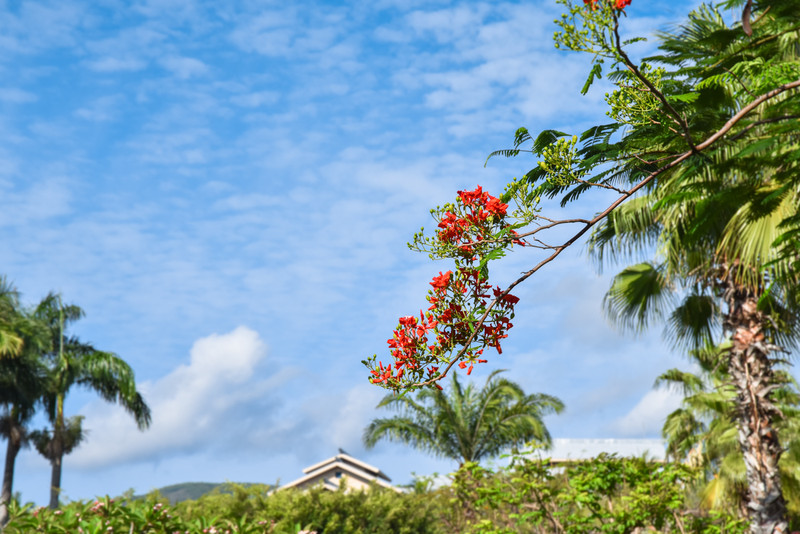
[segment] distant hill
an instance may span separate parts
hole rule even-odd
[[[209,493],[226,485],[227,483],[191,482],[187,482],[163,487],[156,490],[160,495],[168,499],[171,504],[175,504],[187,500],[195,500]],[[249,486],[253,483],[236,483],[245,486]],[[140,498],[144,496],[138,496],[135,498]]]
[[[200,482],[188,482],[162,487],[157,490],[161,495],[169,500],[172,505],[182,501],[189,500],[195,500],[221,486],[222,484],[218,483]]]

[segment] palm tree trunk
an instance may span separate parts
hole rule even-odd
[[[57,509],[59,505],[59,496],[61,488],[62,463],[64,452],[64,396],[59,394],[56,399],[56,409],[52,440],[52,446],[50,460],[52,468],[51,475],[50,496],[49,509]]]
[[[61,489],[62,455],[58,455],[51,459],[51,465],[52,467],[51,474],[50,500],[49,505],[49,509],[57,509],[59,506],[59,496]]]
[[[8,523],[8,505],[12,497],[14,468],[16,457],[22,446],[22,432],[20,428],[12,426],[9,433],[5,461],[2,489],[0,492],[0,531]]]
[[[728,308],[724,320],[724,327],[731,335],[732,344],[728,366],[737,394],[737,420],[739,444],[744,457],[748,491],[746,504],[750,519],[750,533],[755,534],[782,534],[788,532],[786,504],[782,492],[778,464],[782,452],[774,423],[784,416],[773,402],[771,392],[776,387],[770,354],[779,348],[766,341],[763,331],[768,319],[758,309],[759,293],[735,283],[730,273],[726,278],[723,296]]]

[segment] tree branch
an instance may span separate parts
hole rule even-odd
[[[616,12],[612,12],[614,23],[613,30],[615,38],[615,48],[625,64],[638,79],[647,86],[651,93],[661,102],[664,107],[683,131],[682,135],[691,149],[694,150],[694,146],[689,127],[685,119],[667,100],[663,93],[657,89],[649,79],[643,75],[636,65],[631,60],[622,47],[619,32],[619,20]]]
[[[756,108],[765,102],[787,91],[800,87],[800,79],[782,85],[758,97],[731,117],[719,130],[691,149],[675,156],[673,160],[652,172],[618,197],[601,212],[589,220],[576,219],[561,221],[555,220],[549,225],[543,226],[525,235],[532,235],[542,230],[568,222],[582,222],[584,226],[562,244],[555,247],[553,252],[515,280],[490,303],[485,311],[478,320],[473,332],[453,359],[448,363],[443,372],[432,378],[421,382],[412,384],[411,387],[421,387],[433,384],[445,377],[455,364],[459,362],[475,339],[478,332],[486,320],[494,306],[515,288],[557,257],[585,234],[591,228],[606,217],[619,206],[663,173],[676,167],[693,155],[710,147],[727,133],[740,121]]]

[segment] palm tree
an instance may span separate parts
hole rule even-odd
[[[744,466],[746,497],[745,505],[752,533],[786,532],[788,522],[778,463],[784,450],[777,435],[783,415],[776,396],[782,381],[775,369],[779,354],[796,343],[800,318],[800,276],[791,256],[773,246],[780,239],[785,239],[786,223],[797,219],[800,193],[797,183],[797,135],[787,127],[771,128],[789,111],[762,108],[740,135],[731,136],[714,151],[689,161],[684,169],[661,177],[658,186],[612,214],[596,228],[589,245],[602,263],[604,256],[650,259],[625,269],[616,276],[604,302],[609,316],[624,326],[639,331],[658,321],[665,321],[667,338],[682,350],[727,342],[724,361],[726,383],[731,388],[731,410],[738,447]],[[691,120],[701,129],[722,119],[751,99],[754,91],[766,91],[765,81],[757,69],[730,75],[738,31],[728,29],[720,13],[706,5],[691,14],[690,20],[675,34],[662,36],[660,61],[677,66],[669,82],[686,94],[685,82],[704,98],[692,112]],[[765,61],[795,61],[800,51],[794,40],[758,48]],[[775,2],[768,23],[794,24]],[[748,62],[758,63],[747,53]]]
[[[753,524],[765,526],[763,531],[772,532],[775,525],[785,521],[785,506],[781,491],[778,463],[782,450],[774,423],[783,417],[770,392],[777,387],[774,366],[776,355],[796,342],[799,307],[797,274],[776,260],[775,250],[770,245],[781,235],[780,223],[797,212],[800,196],[797,191],[776,195],[777,188],[762,174],[760,183],[750,177],[738,181],[736,176],[713,176],[705,172],[672,191],[666,186],[633,202],[607,219],[593,235],[592,246],[601,259],[603,253],[656,252],[656,261],[640,263],[626,268],[615,277],[605,300],[608,315],[624,326],[641,330],[657,320],[667,321],[666,335],[678,348],[697,348],[720,341],[720,335],[729,341],[726,350],[727,377],[735,391],[734,410],[738,425],[739,445],[745,461],[749,494],[748,510],[753,510]]]
[[[8,505],[12,496],[15,461],[20,450],[28,444],[28,437],[27,425],[34,413],[36,405],[46,387],[45,369],[39,355],[48,347],[47,330],[27,313],[20,309],[18,301],[14,298],[6,316],[13,316],[13,320],[8,323],[14,327],[8,330],[17,339],[21,341],[14,357],[0,358],[0,405],[3,409],[0,413],[0,435],[7,440],[7,444],[2,485],[0,492],[0,530],[8,520]]]
[[[85,434],[81,425],[82,417],[65,418],[64,403],[67,394],[74,385],[86,387],[100,395],[105,401],[118,403],[133,416],[140,430],[146,429],[151,422],[150,410],[140,393],[136,389],[133,371],[127,363],[113,353],[99,351],[73,337],[66,338],[65,331],[67,324],[83,316],[83,311],[75,305],[64,306],[59,295],[49,294],[36,308],[34,315],[47,325],[52,339],[52,348],[45,356],[48,366],[49,388],[43,397],[52,429],[31,433],[37,449],[49,460],[52,466],[50,508],[58,508],[63,456],[70,453],[83,439]]]
[[[399,441],[438,456],[457,460],[462,464],[496,456],[509,447],[522,445],[533,440],[548,446],[552,441],[542,419],[546,415],[563,411],[563,403],[557,398],[543,394],[526,395],[517,383],[496,376],[503,371],[494,371],[488,378],[483,388],[478,390],[471,384],[463,387],[454,373],[448,394],[438,389],[422,389],[413,400],[410,395],[388,394],[377,406],[397,409],[401,414],[395,417],[374,419],[365,430],[363,438],[367,447],[371,448],[382,439]]]
[[[718,508],[732,505],[746,516],[747,486],[745,465],[739,446],[735,421],[735,404],[736,392],[728,377],[725,359],[729,347],[724,343],[720,346],[708,346],[702,349],[691,351],[693,361],[699,365],[699,373],[692,373],[671,369],[657,378],[656,386],[668,386],[682,391],[684,398],[680,407],[667,416],[662,433],[667,442],[667,452],[674,460],[685,461],[700,469],[702,475],[700,493],[702,506],[706,508]],[[792,512],[797,512],[800,483],[800,436],[798,432],[800,398],[795,380],[784,369],[776,370],[775,384],[781,386],[773,391],[776,404],[786,417],[775,423],[783,442],[791,444],[779,460],[782,487]]]
[[[720,152],[716,174],[704,169],[677,182],[661,184],[659,188],[616,211],[598,227],[591,238],[592,251],[602,260],[604,255],[656,255],[655,260],[630,266],[616,275],[604,302],[609,316],[624,326],[640,331],[659,319],[667,323],[666,334],[678,348],[698,348],[708,343],[718,343],[722,335],[729,342],[726,349],[727,377],[735,393],[733,401],[740,449],[745,467],[752,532],[781,532],[786,524],[786,512],[777,464],[782,452],[775,424],[783,416],[771,392],[776,388],[775,355],[795,343],[800,309],[798,294],[798,273],[781,260],[771,245],[782,233],[781,223],[797,214],[800,193],[773,183],[769,167],[746,173],[730,163],[739,147]]]

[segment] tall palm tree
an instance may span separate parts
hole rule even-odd
[[[0,319],[6,335],[6,340],[13,339],[13,350],[6,351],[6,357],[0,359],[0,435],[7,440],[2,488],[0,492],[0,530],[8,520],[8,504],[11,499],[14,481],[14,466],[20,450],[28,444],[28,425],[46,384],[45,370],[40,355],[50,346],[46,328],[33,318],[31,314],[20,306],[18,293],[5,278],[0,277]]]
[[[773,245],[786,237],[786,224],[797,219],[800,193],[797,181],[798,147],[795,123],[781,123],[796,115],[796,99],[788,98],[760,108],[737,135],[730,136],[712,152],[692,158],[681,170],[659,178],[658,186],[608,217],[595,231],[590,245],[597,256],[651,258],[618,273],[606,297],[606,309],[620,324],[639,330],[657,321],[665,321],[667,336],[680,350],[728,341],[725,355],[726,379],[733,391],[732,406],[739,451],[745,467],[746,507],[752,533],[786,532],[788,522],[778,463],[784,450],[778,437],[778,422],[784,418],[775,398],[780,379],[774,367],[781,352],[795,344],[800,313],[800,275],[790,256]],[[796,40],[767,39],[768,45],[751,47],[740,42],[741,29],[728,28],[719,12],[705,5],[691,14],[689,21],[674,34],[662,35],[660,62],[676,69],[664,79],[679,89],[673,94],[695,93],[697,105],[688,111],[692,128],[715,127],[758,94],[771,90],[779,78],[765,77],[762,70],[747,67],[761,63],[795,65],[800,53]],[[797,23],[788,2],[755,2],[761,31],[766,28],[779,34]]]
[[[735,392],[734,411],[737,423],[739,446],[745,463],[752,532],[782,532],[787,522],[778,466],[782,451],[775,424],[782,417],[771,392],[777,387],[774,366],[776,355],[796,342],[800,305],[798,294],[798,273],[781,260],[771,245],[782,233],[781,223],[798,213],[800,191],[780,187],[771,180],[772,168],[746,172],[730,163],[739,147],[719,152],[715,174],[706,169],[659,188],[616,211],[594,232],[590,246],[602,261],[603,255],[656,255],[654,260],[630,266],[617,275],[605,299],[608,315],[626,327],[642,329],[659,319],[667,323],[667,337],[682,348],[720,342],[722,336],[729,341],[726,351],[727,376]]]
[[[658,377],[655,385],[672,387],[681,391],[684,396],[681,406],[666,417],[662,433],[667,442],[668,455],[675,460],[687,461],[701,470],[701,505],[707,508],[733,507],[746,515],[747,491],[746,470],[737,437],[735,406],[736,392],[728,377],[725,359],[729,349],[727,341],[720,346],[708,346],[702,349],[691,351],[692,359],[699,367],[699,372],[693,373],[672,369]],[[798,433],[800,398],[795,380],[783,369],[776,369],[774,397],[777,406],[786,417],[775,422],[783,443],[789,445],[779,461],[781,484],[792,512],[798,512],[800,481],[800,437]]]
[[[65,418],[64,402],[68,392],[74,386],[85,386],[107,401],[119,404],[133,416],[140,430],[147,429],[151,419],[150,410],[140,393],[136,389],[133,371],[127,363],[113,353],[100,351],[74,337],[66,337],[65,331],[68,324],[83,316],[83,311],[75,305],[64,306],[59,295],[49,294],[36,308],[34,315],[47,325],[52,339],[52,349],[45,356],[48,368],[49,387],[43,397],[52,428],[37,432],[31,436],[38,450],[50,461],[52,468],[51,483],[50,508],[58,508],[63,456],[70,453],[83,439],[84,433],[81,425],[82,417]]]
[[[754,532],[771,532],[786,520],[778,467],[782,449],[774,423],[783,417],[771,394],[777,386],[773,366],[779,353],[796,342],[800,307],[798,297],[798,273],[775,261],[775,250],[770,246],[781,233],[780,223],[797,212],[800,196],[796,190],[776,196],[776,188],[763,173],[760,184],[750,176],[739,181],[735,175],[718,176],[702,173],[673,191],[664,186],[613,214],[594,234],[592,244],[597,254],[637,251],[656,255],[655,261],[640,263],[626,268],[615,277],[605,301],[609,315],[625,326],[640,330],[658,319],[667,322],[666,334],[679,348],[694,347],[727,339],[727,376],[736,394],[734,401],[739,443],[746,467],[749,496],[748,509],[753,511]]]
[[[382,439],[399,441],[441,457],[456,459],[459,463],[474,462],[497,455],[509,447],[522,445],[533,440],[548,446],[552,441],[542,419],[546,415],[563,411],[563,403],[557,398],[543,394],[526,395],[517,383],[496,376],[503,371],[495,371],[488,377],[483,389],[477,390],[471,383],[464,388],[454,373],[448,393],[438,389],[424,389],[418,392],[415,400],[409,395],[388,394],[377,406],[397,409],[401,414],[390,418],[374,419],[364,431],[363,441],[369,449]]]
[[[8,520],[8,504],[12,497],[15,461],[20,450],[28,444],[28,424],[47,385],[47,379],[43,362],[40,357],[41,353],[49,347],[47,333],[43,325],[33,319],[30,314],[19,308],[19,303],[15,298],[6,316],[13,315],[13,320],[8,323],[11,327],[9,332],[21,342],[14,357],[0,358],[0,415],[0,434],[7,442],[2,485],[0,492],[0,530]]]

